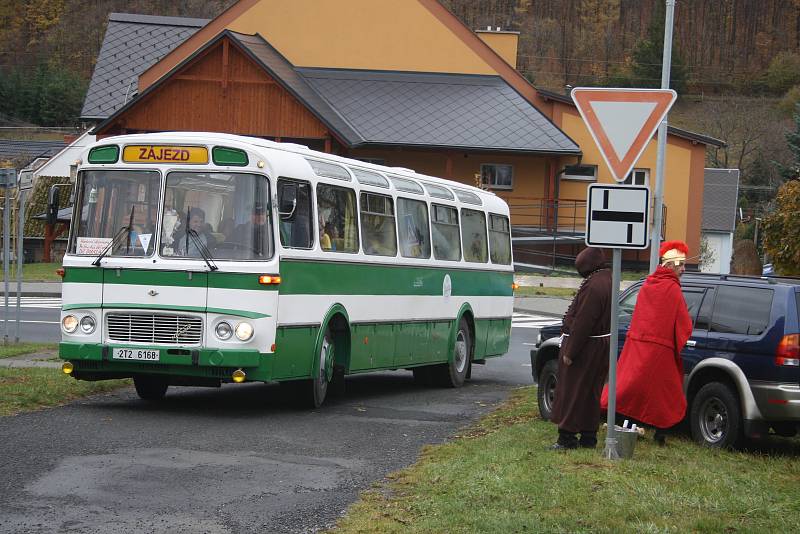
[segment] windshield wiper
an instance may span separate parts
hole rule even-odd
[[[190,217],[191,207],[187,205],[187,210],[185,223],[186,227],[185,240],[185,245],[184,249],[188,257],[189,253],[189,238],[191,237],[194,244],[203,259],[211,271],[219,270],[214,261],[212,255],[209,250],[200,238],[197,232],[190,227]]]
[[[122,226],[112,239],[111,241],[92,263],[92,265],[96,266],[100,266],[100,261],[111,251],[125,231],[130,232],[130,226]]]
[[[132,205],[129,220],[129,224],[120,228],[116,235],[112,239],[112,240],[91,264],[95,266],[100,266],[100,262],[113,248],[117,241],[121,236],[123,231],[127,230],[127,235],[126,254],[129,254],[131,241],[131,232],[134,214],[135,205]]]
[[[206,245],[204,244],[195,230],[188,228],[187,231],[187,235],[191,237],[194,244],[201,256],[208,266],[211,271],[219,270],[217,265],[216,265],[210,252]],[[187,246],[187,256],[188,254],[188,244]],[[188,237],[187,238],[188,243]]]

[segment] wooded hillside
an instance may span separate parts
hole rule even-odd
[[[665,0],[485,0],[477,2],[469,0],[444,0],[445,4],[471,28],[497,27],[520,32],[519,69],[535,83],[552,87],[561,87],[565,84],[577,85],[596,84],[630,68],[633,50],[640,41],[647,39],[649,26],[664,12]],[[763,76],[771,61],[781,52],[797,52],[800,48],[800,0],[681,0],[675,3],[674,49],[680,56],[687,71],[690,91],[752,93],[763,89]]]
[[[664,0],[440,0],[472,29],[489,27],[520,31],[519,69],[536,85],[559,89],[566,85],[659,85]],[[64,125],[75,121],[102,41],[109,12],[213,18],[236,0],[185,0],[177,2],[162,0],[97,0],[90,2],[75,0],[0,0],[0,115],[39,124]],[[722,93],[783,95],[800,78],[800,0],[682,0],[676,3],[673,78],[682,83],[681,93]],[[770,77],[770,64],[782,58],[784,64],[779,73]]]

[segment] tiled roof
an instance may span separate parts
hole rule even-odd
[[[485,76],[353,70],[296,68],[259,35],[245,35],[226,30],[193,54],[188,61],[226,36],[235,42],[272,77],[294,96],[348,146],[387,145],[438,147],[455,147],[464,149],[537,153],[580,154],[580,148],[532,105],[524,99],[499,76]],[[140,97],[160,86],[162,79],[149,87]],[[101,129],[112,117],[96,127]]]
[[[111,13],[105,35],[81,113],[81,118],[89,120],[105,119],[126,103],[138,90],[138,76],[196,32],[207,23],[207,19],[137,15]]]
[[[463,148],[543,153],[580,153],[580,148],[532,105],[524,99],[499,76],[494,76],[298,68],[297,70],[326,102],[356,131],[365,144]]]
[[[706,168],[704,172],[704,186],[702,231],[733,232],[735,227],[739,179],[740,170],[736,169],[720,169]]]
[[[260,64],[266,70],[268,74],[299,100],[329,128],[340,135],[343,141],[352,145],[363,143],[364,139],[329,105],[295,69],[293,65],[259,35],[246,35],[228,31],[224,33],[243,46],[245,50],[250,52],[251,57]]]
[[[63,149],[66,145],[63,141],[43,141],[21,140],[3,140],[0,140],[0,161],[13,160],[18,158],[24,156],[27,161],[25,165],[29,162],[39,157],[50,157],[56,154]]]

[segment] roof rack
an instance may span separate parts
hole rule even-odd
[[[771,276],[755,275],[733,274],[712,273],[700,272],[690,272],[686,271],[683,276],[712,278],[722,280],[736,280],[761,281],[770,284],[785,283],[796,284],[800,284],[800,277],[794,276]]]

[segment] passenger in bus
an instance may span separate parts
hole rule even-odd
[[[338,227],[330,222],[326,223],[326,233],[330,236],[331,242],[331,250],[335,251],[341,249],[342,245],[342,240],[339,235]]]
[[[224,219],[219,223],[218,230],[219,233],[223,234],[225,241],[229,241],[233,236],[235,227],[234,220],[229,217]]]
[[[210,249],[216,245],[216,241],[209,231],[210,226],[205,223],[205,212],[199,208],[192,208],[189,213],[189,228],[194,231],[197,235],[188,235],[184,232],[175,238],[176,249],[176,254],[180,256],[199,257],[203,257],[202,248]]]
[[[235,227],[235,239],[230,240],[240,243],[251,250],[252,253],[257,256],[263,256],[266,252],[266,241],[268,237],[267,218],[266,206],[262,203],[258,202],[254,205],[250,220]]]
[[[320,246],[322,250],[332,250],[332,245],[330,236],[327,232],[326,228],[326,224],[323,218],[321,216],[318,222]]]

